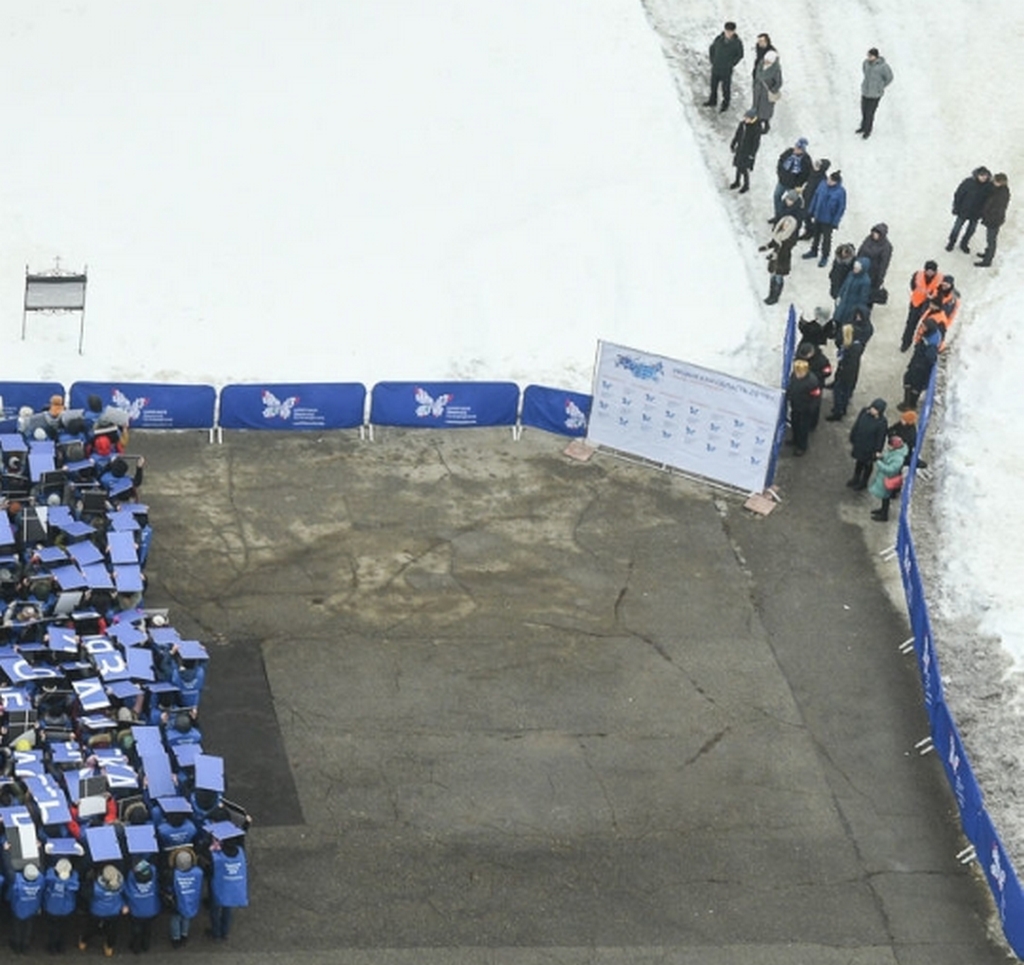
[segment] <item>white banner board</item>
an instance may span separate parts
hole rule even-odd
[[[783,391],[680,361],[600,341],[594,375],[593,402],[587,436],[588,445],[608,447],[751,492],[763,492]]]

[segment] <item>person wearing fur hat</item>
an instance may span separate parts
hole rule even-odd
[[[756,111],[749,109],[743,116],[730,143],[736,175],[729,189],[739,189],[739,194],[746,193],[749,189],[749,175],[753,169],[761,138],[761,130]]]
[[[825,421],[839,421],[844,418],[859,377],[860,362],[864,349],[864,344],[857,336],[855,328],[851,323],[842,327],[840,335],[840,349],[832,388],[833,392],[832,410]]]
[[[820,249],[819,267],[825,267],[831,254],[832,234],[839,225],[845,211],[847,200],[846,190],[842,183],[841,171],[832,172],[817,187],[808,206],[808,215],[812,222],[811,247],[802,257],[806,259],[818,258]]]
[[[876,48],[872,47],[868,51],[862,66],[863,77],[861,91],[861,124],[855,133],[860,133],[864,139],[869,138],[872,132],[875,115],[881,99],[887,87],[894,80],[892,70]]]
[[[797,218],[788,213],[775,224],[770,240],[767,244],[760,246],[759,251],[769,251],[767,265],[770,276],[770,289],[765,304],[774,305],[779,301],[784,285],[785,276],[790,273],[792,252],[797,240],[799,223]],[[795,198],[793,203],[787,200],[786,204],[795,203]]]
[[[888,520],[891,499],[900,492],[902,485],[905,450],[903,440],[898,436],[891,436],[875,463],[875,472],[868,486],[869,493],[882,501],[879,509],[872,511],[871,518],[876,521],[883,522]]]
[[[787,387],[786,396],[788,406],[794,456],[803,456],[808,448],[810,431],[813,423],[816,419],[816,411],[820,409],[821,389],[818,380],[810,370],[808,362],[803,359],[796,359],[793,364],[792,374]]]
[[[762,133],[768,133],[776,102],[781,98],[781,90],[783,83],[782,70],[777,51],[770,47],[764,53],[760,61],[755,68],[753,80],[753,99],[751,107],[756,113],[762,129]]]
[[[855,462],[853,476],[846,482],[846,486],[857,491],[867,488],[871,471],[876,459],[880,456],[885,446],[887,437],[887,427],[885,418],[886,400],[877,397],[870,405],[863,408],[858,415],[850,432],[851,455]]]

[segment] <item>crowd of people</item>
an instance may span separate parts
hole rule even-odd
[[[802,136],[777,156],[769,237],[759,250],[766,253],[770,287],[764,303],[777,304],[793,267],[794,250],[802,240],[809,243],[801,258],[828,268],[830,307],[817,308],[811,319],[799,319],[800,340],[786,392],[793,455],[805,455],[827,392],[831,392],[831,410],[825,421],[841,422],[846,415],[859,379],[865,351],[874,334],[873,310],[890,302],[886,282],[893,251],[887,223],[876,223],[858,247],[841,242],[832,256],[832,239],[842,222],[848,201],[842,174],[827,157],[812,158],[808,139]],[[955,278],[930,259],[909,278],[908,311],[898,349],[910,355],[903,375],[899,417],[891,426],[886,421],[887,402],[879,397],[860,410],[848,435],[855,469],[847,485],[855,490],[867,490],[881,501],[871,518],[882,523],[889,518],[890,500],[899,493],[915,445],[918,402],[941,355],[961,304]],[[750,104],[729,143],[735,175],[729,188],[744,193],[750,190],[750,175],[784,87],[781,61],[768,33],[760,33],[756,41]],[[979,223],[985,227],[986,243],[974,266],[991,267],[1010,198],[1007,175],[980,166],[956,188],[952,202],[953,224],[945,248],[970,254],[970,242]],[[745,55],[735,22],[729,21],[710,46],[711,94],[704,106],[716,106],[718,89],[723,91],[722,112],[730,103],[731,73]],[[873,132],[877,109],[895,74],[877,48],[869,49],[862,64],[860,125],[855,132],[866,140]],[[834,350],[835,367],[827,355]]]
[[[156,919],[165,912],[170,947],[181,948],[190,938],[190,925],[207,903],[213,940],[227,939],[234,909],[249,902],[245,834],[251,820],[245,810],[226,798],[223,759],[204,752],[200,709],[209,655],[199,641],[182,639],[162,610],[145,608],[146,566],[152,534],[147,507],[140,501],[145,459],[128,455],[126,414],[93,394],[82,409],[69,409],[59,394],[41,412],[23,408],[10,430],[1,434],[0,594],[4,597],[0,647],[0,883],[12,952],[28,953],[39,929],[50,953],[61,953],[69,943],[85,951],[93,941],[112,956],[125,929],[133,952],[149,951]]]

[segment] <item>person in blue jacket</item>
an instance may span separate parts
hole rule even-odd
[[[195,823],[187,813],[173,812],[165,815],[156,827],[156,836],[161,850],[169,850],[186,846],[194,842],[198,830]]]
[[[47,869],[44,879],[43,900],[43,910],[47,923],[47,950],[52,954],[61,954],[64,949],[66,922],[76,910],[80,883],[80,879],[69,858],[62,857],[52,866]]]
[[[172,908],[169,922],[171,943],[174,948],[179,948],[188,941],[191,921],[198,915],[200,909],[204,879],[203,871],[195,862],[194,856],[190,850],[184,848],[175,853],[173,866],[168,884],[168,902]]]
[[[31,942],[33,919],[42,912],[43,880],[37,865],[29,862],[22,870],[13,872],[8,887],[10,908],[12,920],[10,947],[15,954],[27,954]]]
[[[94,935],[103,934],[104,954],[109,957],[115,953],[121,916],[129,911],[124,899],[124,882],[122,872],[114,864],[106,864],[92,882],[89,897],[88,909],[90,918],[88,930],[81,935],[78,944],[79,950],[84,951],[88,948],[89,939]]]
[[[131,921],[130,948],[136,954],[149,950],[153,919],[160,913],[161,899],[154,870],[149,861],[144,859],[137,862],[128,872],[125,883],[125,897]]]
[[[182,659],[176,645],[170,649],[175,659],[171,669],[170,682],[179,689],[178,701],[181,707],[190,709],[199,707],[201,694],[205,684],[206,668],[206,661]]]
[[[225,940],[228,936],[232,922],[234,908],[248,906],[247,861],[245,851],[234,838],[224,841],[214,838],[210,846],[210,885],[209,889],[211,924],[211,934],[214,940]]]
[[[811,247],[802,257],[806,259],[819,257],[818,267],[826,267],[831,253],[832,234],[839,225],[845,212],[847,200],[846,190],[842,183],[841,172],[837,170],[829,173],[826,179],[819,183],[808,205],[808,213],[811,219]]]

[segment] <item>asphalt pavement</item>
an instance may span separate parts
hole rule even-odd
[[[885,589],[887,575],[876,554],[893,530],[868,521],[869,499],[842,486],[850,467],[838,427],[822,423],[807,456],[780,463],[781,506],[765,518],[743,509],[743,499],[601,453],[584,463],[563,454],[567,440],[531,429],[517,442],[504,430],[378,431],[372,443],[351,432],[292,434],[228,432],[219,446],[200,433],[134,433],[131,449],[148,457],[144,494],[155,529],[146,604],[170,607],[172,624],[212,652],[202,716],[206,750],[225,755],[229,793],[251,811],[251,907],[239,913],[229,942],[214,945],[196,937],[179,956],[214,954],[224,962],[459,963],[653,963],[721,965],[957,965],[1006,961],[1006,951],[990,937],[991,905],[981,877],[954,857],[963,845],[939,761],[913,746],[929,732],[912,660],[896,649],[909,630]]]

